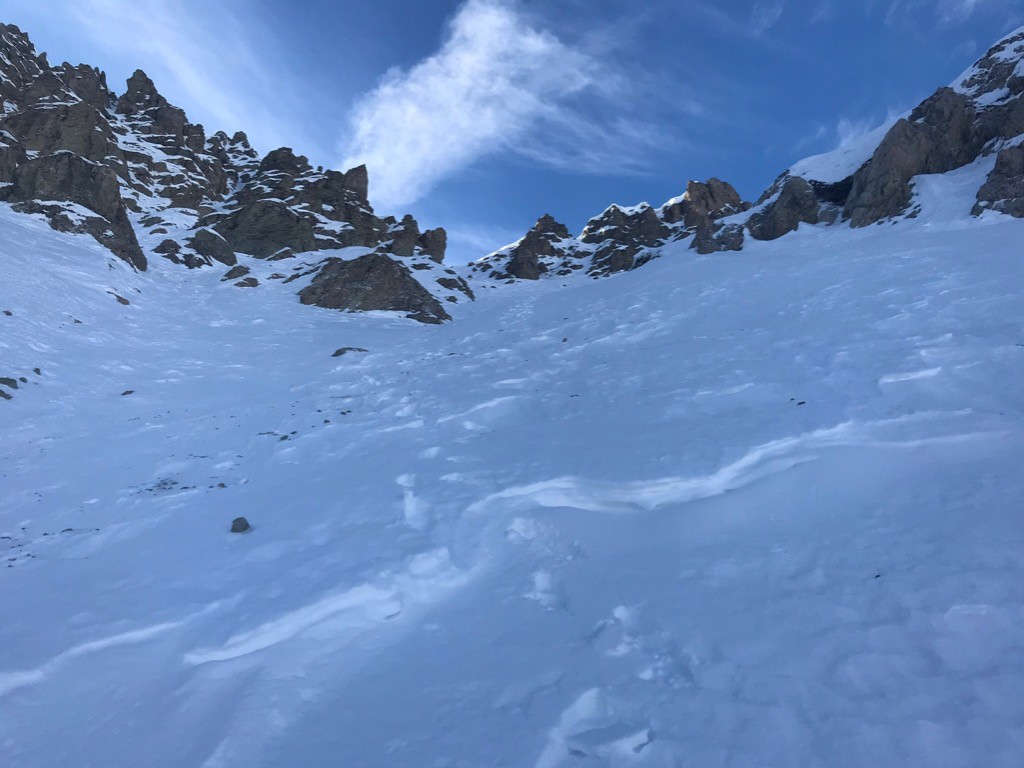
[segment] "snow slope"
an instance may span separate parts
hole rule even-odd
[[[642,269],[602,280],[554,280],[486,288],[474,305],[451,307],[455,322],[432,327],[387,315],[354,316],[300,306],[290,287],[271,281],[255,292],[158,262],[140,276],[86,237],[54,233],[42,220],[1,209],[0,376],[27,378],[0,407],[0,764],[8,768],[242,766],[1019,766],[1024,755],[1024,474],[1023,222],[989,213],[968,218],[983,163],[918,182],[918,218],[865,229],[811,227],[738,253],[696,258],[680,245]],[[238,514],[254,525],[245,536],[227,533]]]

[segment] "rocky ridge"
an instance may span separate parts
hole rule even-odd
[[[587,223],[579,237],[571,237],[564,226],[545,214],[521,240],[476,261],[472,266],[475,275],[506,281],[583,273],[593,277],[634,269],[659,255],[659,249],[668,242],[689,240],[690,248],[700,254],[742,250],[746,239],[774,240],[796,230],[802,224],[862,227],[918,213],[913,202],[913,178],[920,175],[945,173],[995,155],[994,166],[978,193],[974,216],[989,210],[1024,218],[1024,31],[1023,27],[998,41],[981,59],[950,86],[941,88],[910,112],[857,147],[807,159],[784,171],[754,204],[743,202],[732,186],[716,179],[688,184],[685,194],[656,209],[645,203],[629,207],[614,205]]]
[[[346,311],[394,310],[425,323],[451,319],[444,305],[474,299],[473,291],[459,271],[443,266],[447,237],[444,229],[421,230],[414,218],[378,217],[368,201],[369,179],[365,166],[342,172],[315,167],[287,146],[260,157],[243,134],[207,133],[161,95],[150,78],[137,70],[120,96],[111,91],[101,70],[83,65],[51,66],[17,27],[0,24],[0,199],[22,212],[44,216],[55,229],[88,234],[140,271],[158,258],[189,268],[228,267],[223,278],[240,287],[260,287],[253,260],[285,263],[261,279],[294,282],[301,302]],[[914,177],[946,172],[984,160],[991,168],[972,212],[1024,216],[1024,36],[1023,28],[1003,38],[949,87],[940,88],[911,112],[843,149],[801,161],[783,172],[755,203],[745,202],[731,185],[716,178],[689,182],[683,194],[657,207],[611,205],[574,236],[551,215],[543,215],[522,239],[472,263],[464,273],[470,280],[511,281],[580,274],[596,278],[634,269],[659,256],[666,243],[685,242],[699,254],[741,250],[748,239],[775,240],[804,225],[864,226],[915,215]]]
[[[706,182],[690,182],[684,194],[667,202],[657,209],[646,203],[628,207],[613,205],[587,223],[578,237],[571,236],[567,228],[549,215],[542,216],[524,238],[474,263],[471,268],[475,274],[501,280],[538,279],[544,275],[566,276],[580,271],[592,277],[600,277],[636,268],[655,257],[665,243],[693,237],[700,253],[726,249],[712,234],[720,231],[719,220],[750,209],[731,185],[713,177]]]
[[[343,172],[316,168],[290,148],[279,148],[261,158],[243,133],[207,135],[203,126],[189,122],[184,111],[166,101],[146,73],[135,71],[121,96],[111,91],[101,70],[84,65],[51,65],[17,26],[0,24],[0,198],[24,213],[41,214],[58,230],[88,234],[140,271],[158,257],[186,267],[234,266],[247,259],[284,260],[312,252],[359,249],[291,267],[292,277],[316,274],[317,285],[330,287],[331,279],[365,282],[320,293],[305,292],[302,300],[317,305],[316,295],[331,295],[330,308],[349,310],[391,309],[405,312],[419,320],[436,322],[449,317],[440,303],[471,299],[470,289],[454,271],[443,267],[446,239],[444,229],[421,231],[414,218],[377,217],[368,200],[368,171],[362,166]],[[374,282],[380,271],[327,269],[342,259],[357,259],[370,254],[389,276],[402,279]],[[254,288],[259,281],[248,278],[237,285]],[[348,306],[342,297],[357,295],[360,301]],[[408,280],[423,292],[411,291]]]

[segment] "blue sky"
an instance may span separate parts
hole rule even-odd
[[[302,0],[6,0],[4,20],[20,25],[54,61],[86,62],[102,68],[117,91],[135,68],[143,68],[166,96],[209,130],[245,130],[260,151],[287,144],[317,164],[340,168],[363,161],[369,165],[371,201],[380,213],[414,213],[424,226],[446,226],[453,261],[470,260],[521,236],[539,215],[549,212],[576,230],[610,203],[661,202],[681,192],[687,180],[717,176],[733,183],[746,198],[755,199],[780,171],[801,157],[823,152],[913,106],[939,86],[951,81],[1002,35],[1024,23],[1024,0],[646,0],[377,0],[369,2]]]

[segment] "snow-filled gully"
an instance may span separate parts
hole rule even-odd
[[[726,258],[672,252],[632,273],[608,279],[490,289],[441,327],[310,309],[272,284],[251,293],[158,263],[145,276],[112,266],[90,240],[54,234],[42,222],[0,211],[13,240],[2,246],[24,292],[7,297],[2,374],[32,377],[0,411],[1,535],[0,758],[5,766],[126,765],[604,766],[723,765],[892,765],[1012,765],[1024,749],[1023,664],[1024,573],[1022,394],[1020,222],[994,218],[947,227],[928,217],[870,231],[807,230]],[[40,262],[65,282],[61,292],[43,290]],[[244,536],[227,532],[238,514],[253,524]],[[331,357],[342,345],[368,350]]]

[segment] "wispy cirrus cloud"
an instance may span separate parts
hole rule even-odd
[[[548,166],[582,172],[620,173],[637,171],[644,165],[644,150],[660,139],[644,121],[627,117],[636,95],[636,85],[610,65],[605,50],[563,40],[512,0],[468,0],[460,6],[439,49],[409,68],[392,70],[353,108],[350,130],[343,147],[343,166],[365,163],[374,169],[373,197],[386,208],[414,203],[440,182],[484,157],[501,152],[513,153]]]
[[[964,23],[981,13],[1005,15],[1009,27],[1019,26],[1019,15],[1024,9],[1024,1],[1020,0],[892,0],[885,7],[884,21],[888,24],[920,24],[923,19],[931,23],[946,27]],[[869,13],[874,7],[874,3],[866,0]]]
[[[759,0],[752,10],[750,22],[752,32],[756,36],[762,35],[778,23],[785,9],[785,0]]]

